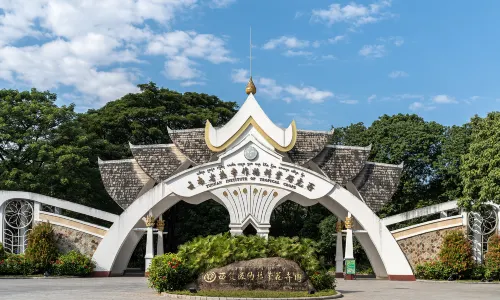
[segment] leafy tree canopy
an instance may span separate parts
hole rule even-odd
[[[171,141],[168,135],[167,126],[173,129],[203,128],[207,119],[216,127],[227,122],[237,111],[237,102],[225,102],[214,96],[189,92],[181,93],[164,88],[158,88],[153,82],[138,85],[141,91],[137,93],[130,93],[119,99],[108,103],[100,109],[91,110],[80,116],[80,120],[87,131],[95,134],[100,138],[107,141],[110,145],[107,152],[102,154],[102,159],[117,159],[131,156],[127,143],[138,144],[151,144],[170,143]]]
[[[479,210],[484,203],[490,201],[500,204],[500,112],[491,112],[484,119],[476,116],[471,120],[472,131],[469,151],[463,157],[460,173],[463,183],[464,188],[463,197],[460,202],[462,206],[470,210]]]

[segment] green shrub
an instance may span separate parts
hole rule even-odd
[[[6,253],[2,243],[0,241],[0,260],[2,260],[6,258]]]
[[[276,238],[270,237],[268,243],[268,248],[267,257],[279,257],[295,261],[309,275],[311,275],[322,268],[317,255],[317,243],[310,239],[300,239],[296,237],[292,238],[284,237],[278,237]]]
[[[28,235],[28,244],[25,253],[27,259],[34,263],[37,270],[42,273],[50,269],[51,263],[57,259],[58,252],[54,238],[53,228],[50,223],[42,222],[33,227],[32,231]]]
[[[335,276],[327,272],[314,272],[314,274],[310,275],[309,278],[311,283],[317,291],[328,290],[334,289],[336,285],[335,286],[336,279],[335,281]]]
[[[149,274],[148,279],[150,287],[155,289],[159,293],[183,289],[193,278],[190,271],[183,260],[176,254],[170,253],[154,257],[148,270]]]
[[[484,265],[480,264],[476,264],[473,268],[470,273],[470,279],[476,280],[480,280],[484,278],[485,278],[486,269]]]
[[[440,261],[431,261],[420,264],[416,266],[416,274],[417,278],[421,279],[438,280],[444,280],[448,279],[453,272],[452,270]]]
[[[485,273],[486,277],[495,279],[500,280],[500,236],[496,235],[489,238],[487,252],[485,256],[485,267],[486,271]]]
[[[28,260],[24,255],[20,254],[8,254],[5,258],[0,260],[0,275],[30,275],[35,273],[36,269],[33,263]]]
[[[223,234],[213,235],[203,237],[198,237],[180,246],[177,254],[181,260],[185,261],[186,265],[191,269],[195,276],[209,269],[223,266],[238,261],[266,257],[266,240],[258,236],[237,236],[233,237],[228,233]]]
[[[86,276],[92,273],[95,266],[91,259],[87,256],[75,251],[71,251],[67,253],[62,255],[54,262],[52,266],[54,275],[58,275],[61,276],[65,275],[76,276]]]
[[[179,258],[183,260],[194,276],[199,274],[212,268],[221,267],[237,261],[250,260],[250,259],[270,257],[279,257],[291,260],[297,262],[302,269],[306,271],[309,276],[316,271],[321,269],[321,265],[317,255],[317,250],[316,243],[310,239],[288,238],[284,237],[274,238],[271,237],[267,240],[258,236],[231,236],[229,233],[221,234],[203,237],[198,237],[191,241],[180,246],[178,253]]]
[[[474,263],[472,256],[472,249],[470,241],[466,238],[462,231],[455,230],[449,232],[445,235],[439,255],[439,258],[442,264],[448,269],[455,273],[460,277],[466,276],[468,272],[472,270]]]

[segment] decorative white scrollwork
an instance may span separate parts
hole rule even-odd
[[[32,223],[33,217],[33,207],[31,203],[25,200],[10,200],[7,204],[5,208],[4,217],[6,224],[14,229],[20,229],[28,227]]]
[[[30,201],[19,199],[15,199],[7,202],[4,211],[4,229],[3,236],[4,246],[6,250],[12,253],[24,253],[27,245],[27,236],[33,223],[33,217],[34,211],[32,203]]]
[[[469,212],[468,215],[469,239],[472,241],[472,245],[475,259],[478,263],[482,263],[484,255],[487,250],[487,244],[490,237],[494,234],[498,227],[499,222],[497,208],[491,205],[484,205],[479,212]]]

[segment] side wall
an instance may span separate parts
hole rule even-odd
[[[398,243],[413,269],[415,269],[416,265],[424,262],[434,260],[438,258],[438,254],[441,248],[442,242],[444,237],[448,232],[456,230],[462,230],[463,227],[455,227],[453,228],[449,228],[428,232],[422,234],[409,237],[397,240]]]
[[[57,245],[60,252],[65,253],[74,250],[86,255],[92,257],[103,237],[107,232],[107,228],[68,217],[47,212],[39,212],[39,220],[35,221],[35,223],[44,222],[48,222],[52,225]]]

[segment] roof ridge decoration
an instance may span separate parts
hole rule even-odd
[[[230,121],[220,128],[214,128],[208,119],[205,128],[205,140],[209,149],[215,152],[221,152],[227,148],[251,125],[276,149],[280,151],[287,152],[294,147],[297,137],[296,124],[294,120],[286,129],[281,128],[273,123],[265,113],[256,100],[252,93],[250,93],[241,108]]]

